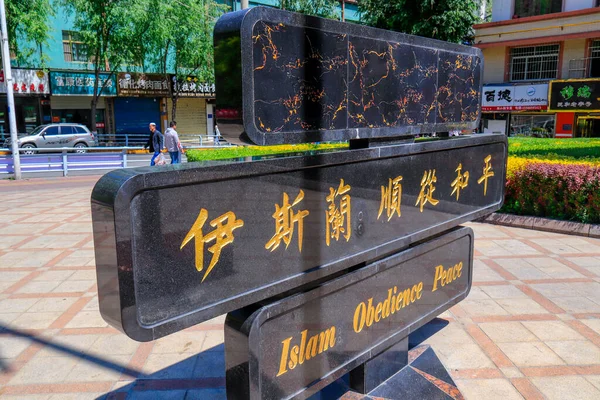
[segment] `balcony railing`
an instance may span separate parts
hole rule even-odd
[[[568,77],[569,79],[594,78],[600,78],[600,57],[589,57],[587,58],[573,59],[569,60],[569,68]]]

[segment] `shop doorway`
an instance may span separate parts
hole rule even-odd
[[[577,128],[574,137],[589,138],[596,137],[600,137],[600,116],[581,116],[577,118]]]

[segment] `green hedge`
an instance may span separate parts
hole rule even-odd
[[[600,139],[592,139],[588,138],[578,139],[558,139],[536,138],[509,138],[509,144],[508,151],[509,155],[521,157],[554,160],[566,160],[570,159],[577,160],[600,160]]]
[[[294,153],[340,149],[340,150],[349,148],[347,143],[336,143],[332,144],[309,144],[289,145],[267,146],[235,146],[216,149],[201,149],[187,150],[186,155],[188,162],[215,160],[231,159],[256,156],[273,155],[290,153]]]

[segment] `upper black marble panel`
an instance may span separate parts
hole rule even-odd
[[[219,118],[218,123],[222,133],[230,137],[244,133],[256,144],[296,143],[314,141],[343,140],[359,138],[392,137],[456,129],[475,129],[480,113],[482,57],[479,49],[388,31],[297,14],[269,8],[258,7],[224,15],[215,26],[215,46],[217,98],[217,109],[228,110],[229,118]]]

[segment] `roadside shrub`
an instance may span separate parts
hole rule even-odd
[[[287,145],[265,146],[241,146],[205,149],[201,149],[187,150],[186,155],[188,162],[231,159],[246,157],[284,154],[289,153],[295,153],[315,151],[348,149],[348,143],[332,143],[316,144],[312,143],[310,144]]]
[[[583,163],[575,164],[539,162],[534,162],[521,165],[507,177],[505,202],[501,211],[521,215],[528,215],[578,221],[586,223],[600,223],[600,167]]]

